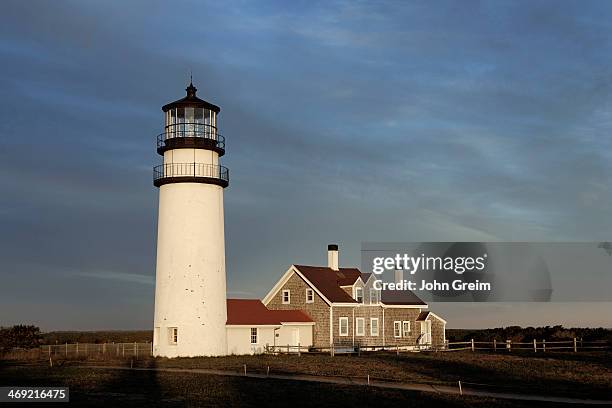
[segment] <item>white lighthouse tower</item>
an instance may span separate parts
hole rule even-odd
[[[228,184],[230,174],[226,167],[220,166],[219,159],[225,152],[224,138],[217,131],[218,116],[220,108],[197,97],[195,87],[190,82],[186,97],[161,107],[165,115],[165,131],[157,138],[157,152],[163,156],[163,164],[154,168],[154,185],[159,188],[159,203],[153,352],[155,356],[175,357],[182,356],[215,356],[227,354],[226,328],[226,287],[223,190]]]

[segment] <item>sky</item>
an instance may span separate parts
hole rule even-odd
[[[152,167],[162,162],[155,150],[155,138],[163,127],[162,105],[184,96],[191,72],[200,97],[221,107],[220,127],[227,140],[223,164],[230,168],[230,186],[225,191],[225,214],[228,297],[263,297],[291,263],[325,265],[327,243],[339,243],[341,266],[359,266],[361,242],[458,241],[612,241],[612,3],[604,1],[299,2],[9,1],[3,2],[0,28],[0,324],[33,323],[46,330],[134,329],[151,328],[153,317],[156,225],[158,192],[152,183]],[[453,327],[471,328],[522,325],[612,326],[612,303],[590,303],[431,305]]]

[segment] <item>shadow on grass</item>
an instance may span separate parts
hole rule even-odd
[[[396,364],[407,370],[418,370],[419,374],[444,382],[455,384],[460,380],[465,384],[470,382],[475,384],[467,386],[482,390],[562,396],[609,399],[611,390],[609,386],[595,382],[585,383],[571,378],[571,373],[563,372],[565,378],[553,378],[551,373],[544,374],[538,370],[540,362],[536,359],[531,360],[513,356],[506,356],[500,357],[499,361],[495,361],[495,357],[485,356],[492,361],[486,363],[473,361],[466,359],[460,360],[454,356],[429,355],[425,354],[412,355],[408,354],[399,356],[387,354],[379,354],[373,359],[390,364]],[[562,356],[564,361],[585,361],[580,359],[575,360]],[[467,357],[478,360],[479,354]]]

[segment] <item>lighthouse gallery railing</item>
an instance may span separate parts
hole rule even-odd
[[[180,138],[201,138],[214,142],[217,147],[223,150],[225,149],[225,138],[220,134],[215,126],[201,123],[188,123],[179,123],[165,126],[165,132],[158,135],[157,138],[157,148],[159,149],[164,147],[166,140]]]
[[[154,167],[154,181],[164,178],[181,177],[197,177],[217,179],[227,182],[229,181],[229,169],[224,166],[192,162],[194,163],[170,163],[159,165]]]

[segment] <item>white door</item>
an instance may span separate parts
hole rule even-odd
[[[422,344],[430,344],[431,342],[431,322],[429,321],[421,321],[421,335],[419,343]]]
[[[300,342],[300,335],[299,328],[293,328],[292,331],[292,345],[297,346]]]

